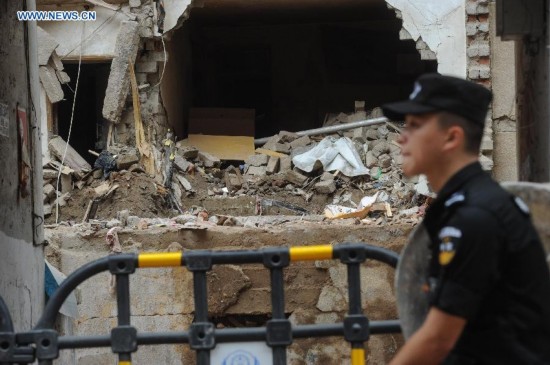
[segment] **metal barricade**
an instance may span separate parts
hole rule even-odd
[[[400,333],[399,320],[369,321],[362,309],[361,300],[360,265],[368,259],[382,262],[396,268],[398,255],[392,251],[362,243],[346,243],[337,245],[302,246],[298,247],[274,247],[255,250],[216,251],[208,250],[195,250],[182,252],[126,254],[111,255],[86,264],[69,275],[48,301],[43,314],[34,329],[28,332],[15,333],[7,307],[0,297],[0,364],[28,364],[38,360],[39,365],[51,365],[59,355],[59,350],[96,347],[110,347],[118,357],[118,365],[131,365],[131,353],[137,351],[139,345],[188,344],[196,353],[196,364],[201,365],[210,365],[210,354],[217,344],[254,341],[263,341],[272,349],[272,365],[286,365],[286,348],[297,338],[341,336],[351,344],[351,364],[356,365],[365,364],[364,344],[371,334]],[[193,275],[194,309],[194,320],[188,331],[179,331],[152,333],[139,332],[131,325],[129,275],[142,268],[176,267],[185,266]],[[283,269],[293,262],[338,259],[347,266],[348,294],[349,310],[343,322],[329,324],[291,325],[285,314]],[[224,264],[262,264],[270,271],[272,315],[264,327],[217,329],[208,317],[207,282],[207,273],[213,266]],[[53,328],[57,314],[64,301],[76,287],[89,278],[107,270],[116,277],[117,312],[118,325],[105,335],[60,336]]]

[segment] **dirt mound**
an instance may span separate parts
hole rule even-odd
[[[170,217],[179,213],[172,210],[167,199],[164,189],[158,187],[153,178],[143,173],[123,171],[112,173],[108,180],[113,186],[119,185],[114,191],[102,198],[98,198],[98,207],[94,218],[108,220],[116,217],[117,212],[124,210],[129,210],[130,214],[146,218],[163,217]],[[59,208],[59,221],[72,221],[81,222],[86,212],[89,202],[98,197],[94,189],[106,182],[100,178],[79,190],[75,189],[70,193],[65,205]],[[54,205],[51,215],[46,219],[46,223],[55,223],[56,217],[56,209]]]

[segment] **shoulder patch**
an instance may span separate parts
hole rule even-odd
[[[441,241],[439,247],[439,252],[438,259],[440,265],[445,266],[449,264],[455,256],[457,240],[462,237],[462,231],[456,227],[446,226],[441,229],[438,236]]]
[[[447,208],[459,203],[463,202],[465,201],[465,197],[464,193],[460,192],[455,192],[457,193],[452,194],[445,202],[444,204]]]
[[[513,200],[516,205],[524,214],[528,215],[530,214],[530,210],[526,203],[519,197],[517,196],[515,196]]]

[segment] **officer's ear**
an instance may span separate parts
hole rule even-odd
[[[465,133],[463,128],[457,125],[452,125],[447,128],[445,135],[445,138],[443,146],[443,151],[451,151],[464,148],[465,138]]]

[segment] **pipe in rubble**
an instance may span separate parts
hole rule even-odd
[[[354,122],[331,126],[319,128],[296,132],[297,136],[309,136],[322,134],[326,134],[352,129],[380,124],[384,123],[390,120],[384,117],[380,117],[361,121]],[[266,143],[271,137],[263,137],[265,138],[255,139],[254,141],[255,145],[261,145]]]

